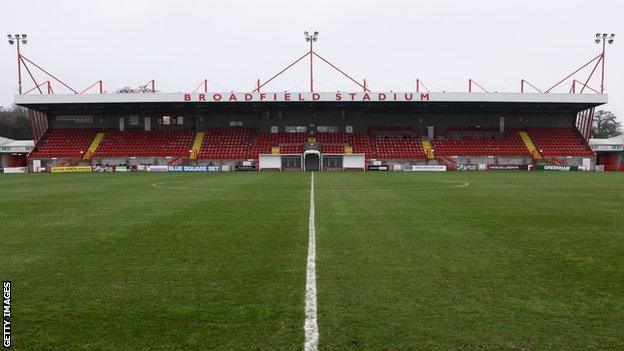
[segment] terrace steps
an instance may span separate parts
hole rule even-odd
[[[531,154],[533,158],[533,159],[537,160],[541,159],[541,157],[539,153],[528,133],[524,131],[517,132]]]
[[[98,132],[95,136],[88,149],[83,157],[84,160],[90,160],[100,144],[106,134],[103,132]]]
[[[421,141],[423,149],[424,152],[427,157],[427,159],[432,160],[430,159],[435,159],[434,153],[431,145],[430,141],[425,139],[422,139]]]
[[[205,132],[201,131],[196,133],[192,148],[190,152],[189,159],[194,160],[196,160],[199,153],[201,149],[202,143],[204,138]]]

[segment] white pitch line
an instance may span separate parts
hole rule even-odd
[[[305,314],[305,321],[304,326],[305,336],[304,351],[314,351],[318,350],[318,340],[319,336],[317,320],[317,300],[316,277],[315,267],[316,255],[316,250],[315,215],[314,188],[314,172],[311,172],[311,179],[310,201],[309,220],[309,241],[307,262],[306,279]]]

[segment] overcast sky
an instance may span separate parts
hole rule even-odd
[[[3,1],[0,11],[0,33],[27,33],[29,41],[22,54],[39,64],[79,91],[101,78],[109,92],[124,86],[138,86],[154,78],[161,92],[191,91],[205,78],[210,81],[210,91],[250,91],[257,78],[266,79],[306,52],[307,48],[302,31],[320,31],[316,51],[359,80],[366,78],[374,91],[414,91],[416,78],[420,78],[431,90],[466,91],[468,78],[472,78],[491,91],[519,91],[519,82],[522,77],[544,90],[599,53],[600,48],[593,41],[596,32],[617,33],[616,41],[607,51],[605,88],[610,100],[606,108],[624,118],[624,4],[622,0],[492,1],[401,1],[273,0],[253,1],[107,0],[102,1],[68,0],[42,1]],[[15,47],[9,46],[6,40],[0,47],[0,105],[9,106],[17,89]],[[305,91],[309,88],[307,63],[302,63],[266,87],[265,91]],[[316,90],[359,91],[358,87],[316,60]],[[589,85],[599,90],[599,73]],[[24,72],[25,90],[34,86]],[[588,67],[577,79],[584,81],[592,67]],[[566,92],[570,85],[566,83],[559,91]],[[56,84],[55,91],[60,94],[64,90]]]

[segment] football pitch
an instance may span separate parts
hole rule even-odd
[[[433,173],[315,172],[314,177],[314,217],[310,218],[312,173],[145,173],[0,175],[0,278],[11,281],[12,342],[14,350],[303,350],[306,336],[306,279],[310,276],[309,254],[310,224],[314,221],[316,310],[318,350],[624,350],[624,173],[500,172]]]

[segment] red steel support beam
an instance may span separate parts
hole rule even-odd
[[[355,83],[366,91],[370,91],[368,89],[359,82],[344,72],[327,60],[318,54],[314,52],[313,54],[317,57],[319,58],[326,63],[339,72],[350,80]]]
[[[587,79],[583,85],[580,92],[582,94],[589,81],[595,72],[600,62],[603,62],[603,68],[604,66],[604,55],[601,59],[596,62],[596,65],[595,65]],[[603,80],[601,80],[601,94],[603,91]],[[604,76],[601,78],[604,79]],[[604,75],[604,70],[603,73]]]
[[[473,84],[479,88],[484,92],[490,92],[484,88],[477,82],[471,79],[469,79],[469,93],[473,92],[472,91],[472,86]]]
[[[430,91],[423,82],[419,79],[417,79],[416,82],[416,92],[420,92],[420,87],[424,88],[426,90],[424,91],[430,92]]]
[[[93,87],[97,85],[99,86],[99,91],[101,95],[103,92],[103,81],[101,80],[99,80],[94,83],[79,93],[79,94],[83,94],[84,93]]]
[[[39,88],[44,85],[46,85],[48,90],[48,94],[50,94],[49,89],[50,91],[50,83],[49,81],[45,81],[28,90],[23,93],[22,95],[26,95],[35,90],[36,89],[40,91],[40,94],[44,94],[43,93]]]
[[[576,80],[575,80],[572,82],[576,85],[575,83],[577,83],[597,94],[601,93],[597,90],[588,85],[587,85],[580,81]]]
[[[565,81],[581,70],[583,69],[592,63],[596,60],[602,57],[602,54],[600,54],[573,72],[555,84],[545,91],[545,93],[548,93],[553,89],[558,86]]]
[[[26,57],[22,55],[21,57],[37,68],[56,81],[71,91],[75,94],[78,94],[78,92],[63,82],[35,63]]]
[[[38,93],[43,94],[42,90],[40,88],[41,85],[37,83],[37,82],[34,77],[29,68],[25,63],[21,57],[19,58],[22,59],[22,64],[24,64],[24,68],[26,69],[30,77],[35,85],[35,88],[40,92]],[[34,88],[28,91],[29,92],[35,89]],[[20,90],[21,88],[21,81],[20,83]],[[21,92],[20,93],[21,95]]]
[[[543,93],[543,91],[536,87],[528,81],[524,79],[522,79],[521,82],[521,93],[524,93],[524,86],[525,84],[532,88],[540,93]]]
[[[276,74],[260,85],[260,84],[251,92],[259,92],[261,88],[273,80],[293,66],[302,60],[310,54],[308,51],[307,53],[302,56],[286,67]],[[258,84],[260,81],[258,78]]]
[[[66,88],[70,90],[75,94],[79,93],[73,89],[68,85],[64,83],[64,82],[57,78],[49,72],[42,68],[38,65],[30,60],[25,56],[22,55],[22,59],[26,60],[29,63],[36,67],[51,78],[60,83]]]

